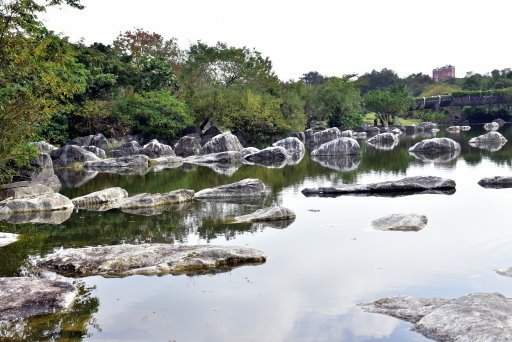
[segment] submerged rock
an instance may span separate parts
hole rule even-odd
[[[490,131],[495,131],[499,129],[500,127],[500,125],[496,122],[490,122],[492,123],[487,123],[483,126],[485,130]]]
[[[501,294],[495,293],[474,293],[452,300],[440,298],[420,298],[404,297],[386,298],[367,304],[361,305],[364,311],[383,314],[401,319],[414,324],[412,330],[421,334],[428,338],[438,341],[482,342],[487,341],[512,341],[512,326],[510,319],[512,312],[512,302]]]
[[[498,176],[494,176],[496,177],[490,177],[481,179],[478,183],[481,186],[485,188],[493,188],[497,189],[502,188],[512,188],[512,177]]]
[[[271,221],[292,220],[296,217],[295,213],[291,210],[287,208],[276,206],[273,207],[265,208],[258,210],[251,214],[240,216],[233,218],[232,223],[241,223],[262,222]]]
[[[39,268],[69,276],[81,277],[96,275],[101,275],[111,277],[120,277],[132,275],[161,275],[168,274],[179,275],[184,274],[189,275],[212,274],[230,271],[238,266],[261,264],[266,261],[266,255],[255,249],[230,246],[200,245],[195,246],[159,244],[152,244],[107,246],[60,250],[43,258],[34,261]]]
[[[243,147],[240,142],[236,136],[229,132],[227,133],[221,134],[214,137],[203,146],[203,150],[205,154],[209,154],[222,152],[233,151],[239,151],[243,149]]]
[[[140,154],[148,156],[149,158],[153,158],[168,157],[168,156],[172,157],[176,156],[176,155],[171,147],[171,146],[157,142],[159,141],[155,139],[153,140],[152,140],[141,148],[138,152],[138,154]]]
[[[506,121],[500,118],[494,120],[492,121],[498,123],[498,124],[501,128],[506,122]]]
[[[314,145],[320,145],[331,141],[342,137],[341,132],[338,128],[334,127],[335,128],[330,128],[313,134],[312,141]]]
[[[160,194],[160,193],[154,194],[144,193],[129,197],[116,203],[115,207],[121,209],[130,209],[139,208],[154,207],[163,205],[176,204],[185,202],[192,201],[194,197],[194,191],[182,189]]]
[[[311,156],[324,156],[347,155],[360,155],[360,147],[358,143],[355,139],[343,137],[328,142],[321,145],[316,149],[312,151]]]
[[[19,235],[10,233],[0,232],[0,247],[4,247],[5,246],[13,243],[17,241],[19,237]]]
[[[388,216],[380,218],[371,222],[373,228],[380,230],[389,231],[418,231],[424,228],[428,221],[427,217],[423,215],[413,214],[393,214]]]
[[[0,213],[8,214],[11,213],[17,213],[60,210],[73,209],[74,206],[70,199],[58,193],[49,193],[51,194],[46,194],[35,197],[18,199],[8,199],[0,202]]]
[[[124,199],[128,197],[127,191],[119,187],[114,187],[91,193],[90,194],[75,198],[71,200],[76,207],[81,208],[87,208],[88,206],[100,204],[111,203]]]
[[[55,192],[49,187],[45,185],[37,183],[32,182],[22,181],[8,184],[0,185],[0,201],[11,198],[12,199],[18,199],[29,198],[38,196],[46,194],[51,194]]]
[[[361,157],[358,155],[342,155],[340,156],[311,156],[311,159],[316,162],[323,166],[336,171],[340,171],[345,172],[352,171],[357,169],[361,161]]]
[[[10,277],[8,278],[0,278],[0,321],[11,321],[18,320],[38,315],[51,314],[69,308],[77,295],[77,291],[74,286],[67,282],[27,277]]]
[[[272,146],[277,147],[282,147],[286,149],[289,153],[294,152],[303,152],[305,151],[305,147],[302,141],[295,137],[288,137],[288,138],[280,140],[274,143]]]
[[[193,135],[189,135],[183,137],[179,139],[177,143],[175,144],[174,149],[175,154],[182,157],[186,157],[203,154],[203,149],[201,145],[201,141],[200,137]]]
[[[137,155],[133,156],[129,156],[116,158],[111,158],[102,160],[86,162],[84,163],[84,167],[86,170],[101,171],[105,170],[110,169],[118,170],[127,169],[148,168],[149,164],[149,158],[144,155]]]
[[[227,198],[250,197],[266,197],[271,193],[271,189],[265,184],[261,181],[257,179],[247,179],[234,183],[220,186],[213,188],[204,189],[199,191],[195,194],[195,198]]]
[[[93,153],[88,151],[82,147],[74,145],[66,145],[58,150],[51,152],[51,157],[53,161],[53,166],[66,166],[77,163],[83,163],[89,161],[97,161],[102,160]]]
[[[423,154],[436,153],[440,151],[455,150],[460,150],[461,148],[460,144],[452,139],[446,138],[433,138],[431,139],[426,139],[419,142],[413,146],[409,150],[410,152],[414,152],[418,154]]]
[[[400,180],[383,182],[370,184],[363,184],[343,185],[339,187],[332,187],[310,188],[303,189],[302,193],[307,196],[336,196],[348,194],[401,194],[424,193],[441,193],[446,190],[454,190],[456,186],[455,182],[452,180],[439,177],[429,176],[419,176],[417,177],[408,177]]]

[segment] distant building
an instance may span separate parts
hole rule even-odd
[[[447,80],[451,78],[455,78],[455,67],[451,65],[448,65],[443,67],[437,68],[433,70],[433,77],[434,81],[443,81]]]
[[[476,74],[475,73],[475,72],[472,71],[468,71],[468,73],[467,71],[465,77],[468,78]]]

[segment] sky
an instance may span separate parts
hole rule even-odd
[[[363,74],[374,69],[391,68],[403,77],[416,72],[431,74],[433,68],[450,64],[456,66],[456,77],[464,77],[467,71],[486,73],[492,70],[512,67],[512,45],[509,41],[511,0],[464,1],[446,0],[419,1],[415,0],[319,0],[313,1],[291,0],[125,0],[81,0],[86,9],[52,8],[41,17],[49,28],[76,41],[111,43],[123,31],[139,28],[158,33],[167,38],[176,37],[182,49],[199,40],[211,44],[221,41],[233,46],[254,48],[272,60],[275,72],[282,80],[297,79],[307,71],[317,71],[328,76],[339,76],[351,73]]]

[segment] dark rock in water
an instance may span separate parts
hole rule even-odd
[[[372,227],[378,230],[389,231],[418,231],[424,228],[428,222],[427,217],[423,215],[413,214],[394,214],[372,221]]]
[[[438,150],[439,151],[432,151],[427,153],[421,152],[409,152],[410,155],[419,160],[423,162],[445,163],[457,159],[460,155],[461,150],[446,150],[442,151]]]
[[[425,130],[430,130],[438,128],[436,123],[428,122],[423,122],[418,126],[421,127]]]
[[[94,154],[98,157],[102,159],[106,158],[106,152],[102,149],[95,146],[84,146],[86,147],[82,147],[86,150],[93,153]]]
[[[174,152],[179,156],[183,157],[194,156],[203,154],[203,149],[201,143],[201,139],[197,136],[191,135],[180,138],[174,147]]]
[[[140,208],[155,207],[163,205],[176,204],[192,201],[194,197],[194,191],[181,189],[162,194],[158,193],[154,194],[145,193],[126,198],[119,201],[114,206],[119,209],[133,209]]]
[[[240,142],[236,136],[228,132],[228,133],[221,134],[214,137],[203,146],[203,150],[205,154],[209,154],[222,152],[233,151],[239,151],[243,149],[243,147]]]
[[[286,161],[292,157],[285,148],[281,146],[276,147],[269,147],[254,153],[245,156],[244,159],[245,160],[252,163],[264,165],[267,164],[271,164],[275,162],[279,162]]]
[[[143,146],[144,147],[138,150],[139,154],[145,155],[149,157],[150,158],[171,157],[176,156],[171,146],[157,142],[159,141],[155,139],[153,140],[152,140],[147,144]]]
[[[370,136],[376,135],[381,133],[381,130],[377,127],[373,126],[375,127],[368,127],[365,131],[366,134]]]
[[[136,156],[131,156],[107,159],[95,161],[85,162],[84,165],[84,169],[88,170],[97,171],[111,170],[120,171],[128,169],[128,170],[140,168],[148,168],[149,164],[149,158],[144,155],[134,155]]]
[[[113,187],[98,191],[80,197],[74,198],[71,200],[76,207],[81,208],[86,208],[91,205],[93,205],[117,202],[124,199],[128,197],[127,191],[119,187]]]
[[[42,224],[59,225],[68,220],[71,216],[73,212],[73,209],[64,209],[66,210],[43,211],[37,212],[19,213],[15,213],[9,216],[6,222],[12,224],[25,224],[29,223],[34,224]]]
[[[312,129],[308,129],[304,131],[305,142],[308,144],[314,144],[314,130]]]
[[[109,150],[108,152],[108,156],[112,158],[126,157],[129,156],[138,155],[139,151],[142,147],[140,145],[137,141],[133,141],[125,143],[116,149]]]
[[[495,177],[484,178],[479,181],[478,184],[483,187],[486,188],[493,188],[497,189],[502,188],[512,188],[512,177],[499,176],[495,176]]]
[[[316,146],[321,145],[323,144],[342,137],[341,132],[338,128],[334,127],[335,128],[331,128],[323,130],[319,132],[314,133],[313,136],[312,143]]]
[[[417,177],[409,177],[395,181],[391,181],[369,184],[363,184],[345,185],[338,187],[306,188],[301,192],[307,196],[338,196],[348,194],[376,194],[383,195],[404,194],[402,195],[417,193],[441,193],[446,190],[454,190],[456,185],[453,180],[430,176],[421,176]]]
[[[222,152],[209,154],[198,156],[191,156],[184,159],[184,163],[197,164],[221,163],[227,164],[240,162],[242,158],[240,152],[234,151],[228,151],[226,152]]]
[[[260,209],[250,214],[236,217],[228,221],[235,223],[241,223],[262,222],[273,221],[290,220],[295,219],[296,215],[293,211],[287,208],[276,206],[271,207]]]
[[[32,182],[22,181],[23,182],[18,182],[6,184],[0,186],[0,201],[11,198],[16,199],[30,198],[46,194],[51,194],[55,192],[52,189],[42,184]]]
[[[357,169],[361,161],[361,157],[358,155],[342,155],[340,156],[311,156],[311,159],[316,162],[323,166],[336,171],[340,171],[344,172],[353,171]]]
[[[95,161],[102,160],[93,153],[88,151],[82,147],[74,145],[66,145],[59,149],[52,152],[51,157],[53,161],[53,166],[66,166],[77,163],[83,163],[89,161]]]
[[[251,197],[264,197],[268,196],[271,192],[270,188],[265,184],[261,181],[257,179],[246,179],[235,183],[219,186],[214,188],[204,189],[200,191],[195,194],[195,198],[228,198]]]
[[[83,170],[76,170],[69,168],[60,168],[55,171],[60,181],[65,188],[77,188],[85,184],[93,179],[97,176],[98,172],[89,171]]]
[[[501,128],[506,122],[506,121],[500,118],[494,120],[492,121],[498,123],[498,124]]]
[[[499,123],[495,122],[490,122],[492,123],[488,123],[484,124],[484,129],[488,131],[495,131],[499,129],[500,127]]]
[[[360,155],[360,147],[358,143],[355,139],[351,138],[343,137],[328,142],[321,145],[310,153],[313,156],[326,156],[349,155]]]
[[[67,282],[25,277],[10,277],[8,278],[0,278],[0,321],[11,321],[18,320],[38,315],[50,314],[69,308],[77,295],[77,291],[74,286]]]
[[[263,264],[266,260],[266,255],[255,249],[230,246],[200,245],[195,246],[159,244],[147,244],[135,245],[124,244],[113,246],[107,246],[60,250],[43,258],[35,259],[36,266],[46,270],[69,276],[80,277],[96,275],[101,275],[111,277],[120,277],[134,275],[161,275],[168,274],[179,275],[183,274],[190,275],[213,274],[226,272],[240,266]]]
[[[384,298],[371,303],[361,305],[366,312],[383,314],[401,319],[414,324],[412,330],[421,334],[428,338],[438,341],[482,342],[487,341],[512,341],[512,326],[509,321],[512,314],[512,304],[511,300],[498,293],[474,293],[452,300],[441,298],[422,298],[404,297]]]
[[[240,153],[242,156],[242,158],[248,155],[256,153],[260,151],[260,149],[253,147],[246,147],[241,150]]]
[[[17,174],[13,178],[14,181],[28,181],[42,184],[47,186],[55,190],[59,190],[61,183],[57,177],[54,172],[53,163],[51,158],[49,154],[43,153],[39,153],[38,157],[30,162],[30,164],[28,167],[18,170]]]
[[[425,154],[432,153],[436,153],[439,151],[456,150],[460,150],[461,148],[460,144],[452,139],[446,138],[434,138],[430,139],[426,139],[419,142],[410,148],[409,151],[412,152]]]

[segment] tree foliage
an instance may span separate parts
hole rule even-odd
[[[409,94],[404,86],[400,86],[385,90],[381,90],[379,89],[373,90],[364,95],[364,103],[367,110],[375,113],[381,122],[386,126],[394,122],[395,116],[403,114],[410,110],[414,103],[414,99]]]
[[[333,126],[348,128],[358,125],[362,122],[363,116],[363,112],[361,106],[361,101],[359,89],[355,86],[353,82],[348,81],[338,78],[333,77],[323,84],[319,89],[317,95],[317,101],[320,113],[325,113],[328,119],[329,126],[335,127]]]

